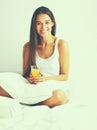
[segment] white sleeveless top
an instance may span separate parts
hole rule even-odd
[[[55,45],[53,54],[49,57],[45,59],[40,57],[37,52],[36,55],[36,64],[38,68],[41,72],[42,73],[45,75],[52,76],[50,75],[54,76],[52,75],[58,75],[60,71],[59,55],[58,47],[58,43],[59,39],[57,38],[55,42]]]

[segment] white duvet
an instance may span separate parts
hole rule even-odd
[[[19,104],[16,100],[4,97],[0,97],[0,130],[40,130],[97,130],[97,112],[96,114],[97,107],[92,105],[82,104],[78,104],[76,103],[72,100],[68,102],[68,104],[63,105],[55,107],[51,109],[49,107],[45,106],[28,106]]]

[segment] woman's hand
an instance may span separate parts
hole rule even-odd
[[[35,77],[33,77],[32,75],[28,75],[30,76],[26,79],[32,84],[36,84],[40,82],[42,82],[48,80],[48,79],[45,75],[41,74],[39,76]]]

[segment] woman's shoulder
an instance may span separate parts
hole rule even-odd
[[[24,45],[24,47],[29,47],[29,42],[26,42]]]
[[[29,49],[29,42],[26,42],[23,47],[25,49]]]
[[[63,39],[59,39],[58,46],[59,53],[63,58],[63,55],[68,55],[69,49],[68,42],[67,41]]]
[[[67,47],[68,46],[68,42],[65,40],[60,38],[58,41],[58,47],[61,48],[59,47],[63,48],[61,47]]]

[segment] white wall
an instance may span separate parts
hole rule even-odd
[[[53,0],[12,0],[0,0],[0,72],[5,71],[9,71],[22,72],[22,50],[24,43],[28,41],[29,37],[30,23],[33,12],[36,8],[42,5],[49,7],[54,13],[57,23],[57,35],[62,38],[68,41],[70,49],[70,83],[75,97],[77,101],[86,102],[91,103],[89,102],[93,100],[92,104],[93,103],[95,103],[96,89],[97,85],[96,80],[97,74],[96,76],[97,70],[97,59],[96,57],[97,53],[96,48],[97,50],[97,10],[96,5],[97,7],[97,1],[95,0],[61,0],[57,1]]]

